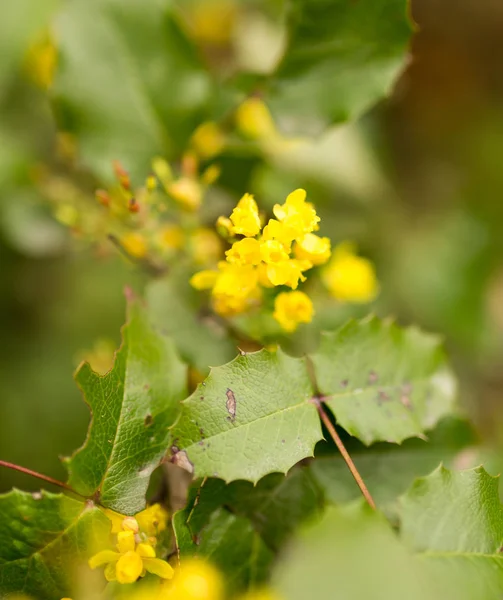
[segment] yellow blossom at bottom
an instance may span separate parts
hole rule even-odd
[[[173,581],[165,585],[166,593],[161,595],[163,600],[220,600],[223,596],[223,582],[220,573],[208,563],[201,560],[193,560],[183,562],[176,571]]]
[[[326,237],[320,237],[312,233],[307,233],[301,238],[297,240],[295,247],[295,256],[300,259],[308,260],[314,265],[321,265],[325,263],[329,260],[331,253],[331,248],[330,239]]]
[[[338,300],[342,302],[366,303],[372,301],[377,295],[379,291],[379,286],[373,264],[369,260],[356,255],[354,245],[344,242],[335,249],[331,260],[321,274],[324,283],[332,295]]]
[[[314,314],[314,310],[312,302],[306,294],[300,291],[280,293],[276,298],[273,316],[285,331],[289,332],[293,332],[300,323],[307,323],[311,321]]]
[[[131,232],[121,237],[121,243],[125,251],[131,256],[137,258],[142,258],[146,256],[148,250],[147,243],[143,235],[137,232]]]

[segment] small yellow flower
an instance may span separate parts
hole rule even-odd
[[[267,240],[260,243],[260,256],[263,262],[268,264],[285,262],[289,260],[289,255],[284,246],[280,241],[276,240]]]
[[[132,583],[145,574],[147,571],[165,579],[170,579],[173,575],[173,569],[166,561],[156,558],[155,550],[151,545],[141,542],[137,544],[134,531],[128,530],[117,533],[117,551],[109,550],[100,551],[89,559],[89,566],[93,569],[105,565],[105,578],[109,581],[117,581],[122,584]]]
[[[297,231],[281,222],[271,218],[268,223],[264,228],[262,234],[262,240],[276,240],[280,242],[288,253],[290,252],[292,242],[297,236]]]
[[[195,131],[192,136],[191,141],[192,146],[197,154],[203,158],[206,159],[212,158],[221,152],[225,145],[225,135],[216,123],[208,121],[200,125]]]
[[[224,216],[221,216],[217,218],[216,227],[218,232],[222,237],[227,239],[233,236],[233,227],[232,223],[230,219]]]
[[[314,314],[314,310],[312,302],[306,294],[300,291],[283,292],[278,295],[275,300],[275,307],[273,315],[284,330],[288,332],[293,332],[300,323],[307,323],[311,321]]]
[[[237,128],[244,136],[254,140],[265,139],[269,139],[277,136],[277,132],[275,124],[268,108],[262,100],[258,98],[249,98],[242,103],[238,108],[235,115]]]
[[[167,224],[161,228],[156,237],[157,245],[163,250],[177,250],[182,248],[184,244],[184,234],[182,229],[179,225],[173,224]]]
[[[42,88],[49,88],[53,81],[57,60],[57,49],[50,35],[47,33],[44,37],[32,45],[28,52],[28,70],[34,82]]]
[[[196,229],[190,236],[191,253],[194,260],[197,264],[205,265],[206,264],[214,264],[221,256],[223,248],[221,239],[213,229],[201,227]]]
[[[261,229],[261,225],[258,207],[252,195],[247,193],[239,200],[230,217],[233,228],[233,233],[243,235],[246,237],[253,237],[259,233]]]
[[[195,211],[200,207],[202,199],[202,188],[198,181],[190,177],[182,177],[177,180],[170,183],[167,187],[167,191],[170,196],[184,208],[190,211]]]
[[[165,530],[167,526],[168,513],[159,503],[155,503],[139,513],[135,517],[139,525],[139,529],[148,536],[156,536],[161,532]]]
[[[152,168],[154,172],[166,190],[171,182],[173,181],[173,176],[171,168],[168,162],[164,159],[160,157],[155,157],[152,162]]]
[[[194,274],[190,280],[190,285],[196,289],[201,290],[212,289],[215,284],[218,277],[218,272],[213,270],[204,270]]]
[[[222,600],[224,590],[222,577],[218,571],[208,563],[195,559],[187,562],[183,562],[175,572],[175,576],[166,591],[166,595],[163,595],[163,600]]]
[[[260,242],[253,238],[245,238],[236,242],[235,242],[229,250],[225,252],[228,262],[233,264],[242,265],[258,265],[261,260],[261,246]]]
[[[303,275],[303,271],[310,269],[313,265],[308,261],[293,259],[289,259],[278,263],[272,263],[267,266],[267,276],[270,282],[275,286],[285,285],[292,288],[294,290],[298,287],[299,281],[303,282],[307,278]]]
[[[225,315],[229,315],[238,314],[244,312],[258,303],[261,297],[261,291],[258,285],[258,274],[256,269],[250,265],[233,265],[223,261],[219,263],[219,273],[212,290],[212,301],[214,309],[218,314]]]
[[[279,221],[292,228],[296,233],[296,237],[301,237],[305,234],[317,230],[320,219],[317,215],[315,210],[312,204],[305,201],[306,197],[306,192],[302,189],[297,189],[288,195],[283,205],[276,204],[273,208],[274,214]]]
[[[380,290],[374,267],[370,261],[355,254],[355,249],[352,244],[345,242],[335,248],[332,259],[323,271],[322,276],[323,281],[330,292],[336,299],[342,302],[366,303],[374,300]]]
[[[143,235],[137,232],[130,232],[123,236],[121,240],[121,243],[126,252],[131,256],[137,258],[141,258],[145,257],[148,251],[147,243]]]
[[[322,238],[312,233],[306,233],[303,237],[298,239],[295,248],[295,256],[300,259],[308,260],[314,265],[320,265],[327,262],[331,255],[331,246],[330,239],[326,237]]]

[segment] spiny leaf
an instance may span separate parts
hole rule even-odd
[[[338,122],[356,118],[387,94],[404,64],[411,30],[407,14],[407,0],[368,0],[353,2],[346,0],[289,0],[287,25],[289,33],[288,46],[283,60],[274,78],[271,99],[272,108],[289,117],[309,117],[311,124],[315,118],[325,122]]]
[[[386,441],[398,443],[409,437],[420,436],[453,410],[456,390],[455,380],[447,365],[445,355],[437,338],[413,328],[402,329],[394,323],[373,317],[362,321],[351,321],[334,333],[325,334],[319,350],[312,358],[319,390],[340,425],[367,445],[376,441]]]
[[[255,482],[268,473],[288,471],[297,461],[313,454],[314,444],[322,438],[321,426],[315,406],[310,402],[313,392],[305,361],[287,356],[282,351],[274,352],[263,350],[257,353],[243,354],[226,365],[212,369],[208,377],[183,404],[182,413],[172,432],[172,461],[194,472],[195,477],[214,476],[225,480],[246,479]]]
[[[177,355],[172,342],[151,327],[143,309],[136,303],[130,307],[131,317],[123,332],[123,344],[116,356],[114,367],[104,377],[94,373],[88,363],[82,364],[75,377],[92,411],[92,419],[86,442],[67,462],[70,475],[69,484],[83,496],[96,496],[103,505],[124,514],[134,514],[145,508],[145,495],[152,471],[159,465],[168,444],[168,428],[175,420],[179,411],[179,403],[186,393],[186,368]]]
[[[190,510],[180,511],[174,515],[173,522],[178,551],[181,558],[190,557],[211,558],[212,563],[221,570],[225,577],[226,589],[229,593],[238,591],[261,584],[267,577],[273,558],[273,552],[269,550],[253,527],[250,521],[245,518],[233,515],[223,508],[219,508],[211,514],[205,527],[195,535],[187,521]]]
[[[95,549],[103,545],[108,538],[110,527],[110,522],[101,511],[90,503],[86,504],[63,495],[44,492],[31,494],[15,490],[0,497],[0,596],[7,594],[24,594],[43,600],[58,600],[64,596],[72,596],[72,578],[79,563],[84,562]]]

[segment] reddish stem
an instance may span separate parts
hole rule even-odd
[[[319,400],[317,400],[315,404],[322,420],[325,426],[338,448],[350,471],[368,504],[374,509],[376,509],[375,503],[363,480],[337,432],[335,428]]]
[[[62,488],[68,491],[80,496],[75,490],[65,483],[45,475],[24,467],[11,463],[6,461],[0,460],[0,466],[1,466],[23,473],[29,475],[47,482]]]

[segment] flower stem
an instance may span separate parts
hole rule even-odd
[[[363,480],[337,432],[335,428],[319,400],[315,403],[320,416],[326,428],[330,434],[347,465],[351,473],[368,504],[374,509],[376,509],[375,503]]]
[[[11,463],[6,461],[0,460],[0,466],[1,466],[20,472],[50,483],[59,487],[65,490],[73,493],[79,496],[82,496],[75,491],[75,490],[65,483],[45,475],[24,467]]]

